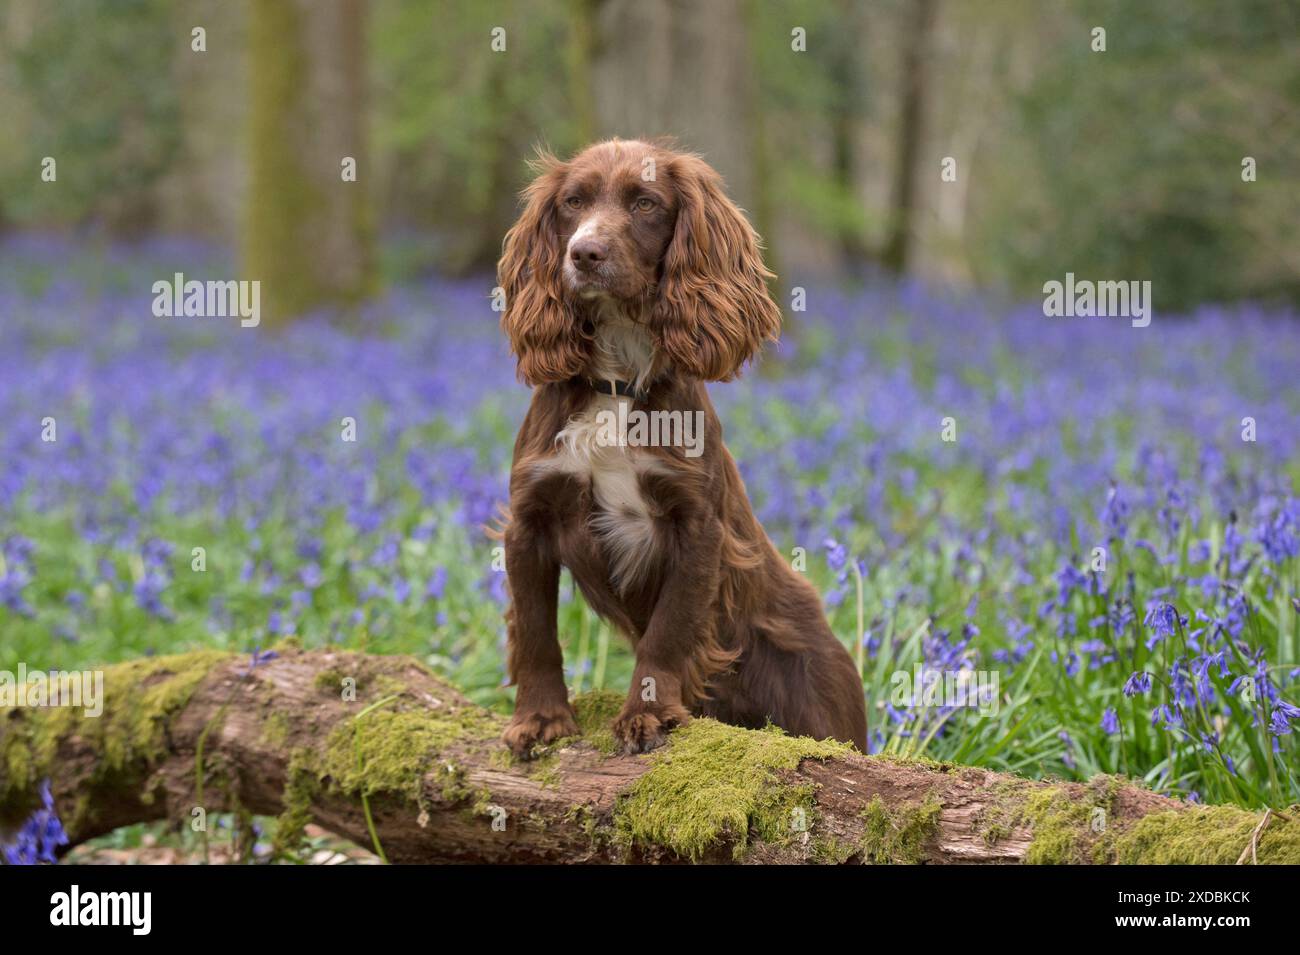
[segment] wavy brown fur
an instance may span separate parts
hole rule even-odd
[[[512,603],[507,613],[510,675],[518,688],[515,715],[503,737],[518,754],[577,731],[565,686],[556,622],[559,570],[567,566],[590,606],[632,640],[637,659],[629,694],[613,730],[627,751],[644,751],[661,743],[668,729],[700,713],[753,728],[771,721],[793,733],[840,739],[867,748],[863,687],[848,652],[828,628],[817,591],[781,558],[754,516],[703,381],[732,379],[779,331],[780,311],[770,297],[757,235],[725,194],[719,177],[701,158],[652,143],[615,140],[595,145],[567,163],[545,156],[524,196],[525,210],[507,236],[498,274],[508,302],[502,323],[518,360],[519,374],[535,391],[516,442],[510,483],[511,505],[503,533]],[[627,371],[648,377],[648,394],[634,409],[703,414],[703,454],[691,458],[682,447],[640,446],[614,456],[613,468],[634,468],[634,489],[652,525],[653,554],[637,578],[614,585],[606,525],[643,529],[637,509],[610,512],[598,498],[607,473],[566,463],[555,439],[572,421],[602,406],[583,376],[595,374],[597,329],[616,335],[629,322],[650,332],[655,352],[651,366]]]

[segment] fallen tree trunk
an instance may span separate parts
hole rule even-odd
[[[615,757],[608,726],[622,698],[603,692],[575,700],[583,735],[550,746],[531,762],[515,762],[496,740],[505,718],[478,708],[411,658],[283,648],[278,657],[261,662],[210,651],[135,661],[106,668],[103,716],[91,719],[75,708],[0,708],[0,818],[13,823],[37,804],[40,783],[48,778],[72,846],[130,823],[168,819],[185,826],[203,814],[231,811],[280,816],[276,842],[290,849],[309,821],[366,846],[378,842],[391,862],[547,862],[676,861],[952,863],[1300,861],[1300,823],[1289,815],[1253,813],[1234,807],[1193,807],[1111,776],[1084,783],[1033,782],[972,767],[864,756],[840,745],[730,727],[702,718],[673,733],[668,745],[651,756]]]

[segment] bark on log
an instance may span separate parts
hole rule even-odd
[[[584,735],[552,746],[528,763],[514,761],[496,739],[505,718],[478,708],[411,658],[281,648],[279,657],[251,666],[248,658],[208,652],[141,660],[105,668],[105,713],[97,719],[71,708],[0,706],[0,819],[12,824],[37,804],[39,783],[47,777],[73,846],[125,824],[166,819],[188,826],[196,808],[281,816],[281,839],[309,821],[369,847],[368,805],[379,842],[392,862],[904,862],[949,863],[1096,862],[1282,862],[1300,860],[1300,822],[1293,812],[1264,814],[1231,807],[1192,807],[1112,776],[1081,783],[1034,782],[973,767],[857,755],[844,747],[696,720],[650,757],[611,756],[608,723],[621,700],[614,694],[587,695],[576,701]]]

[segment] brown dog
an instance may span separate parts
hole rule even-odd
[[[779,331],[780,311],[771,298],[756,235],[740,210],[725,196],[719,176],[700,158],[646,142],[613,140],[592,146],[567,163],[545,156],[524,196],[526,209],[506,237],[498,276],[507,300],[502,323],[518,361],[518,375],[535,390],[514,449],[509,520],[503,532],[511,605],[507,613],[510,675],[517,688],[516,711],[502,738],[518,754],[577,731],[565,686],[556,620],[559,568],[567,566],[592,609],[631,639],[637,656],[632,685],[613,731],[626,752],[645,752],[663,743],[668,730],[697,714],[752,728],[770,721],[794,734],[841,739],[867,749],[863,687],[849,654],[828,628],[818,593],[782,559],[754,517],[703,382],[729,380]]]

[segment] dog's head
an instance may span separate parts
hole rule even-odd
[[[771,274],[763,264],[757,237],[743,213],[726,196],[719,175],[699,157],[645,142],[612,140],[591,146],[566,163],[544,153],[535,164],[537,176],[524,192],[524,211],[507,235],[497,272],[507,305],[502,322],[517,358],[520,377],[531,385],[568,379],[582,372],[589,360],[593,325],[605,303],[647,323],[662,354],[684,375],[707,380],[729,380],[779,329],[781,315],[766,286]]]

